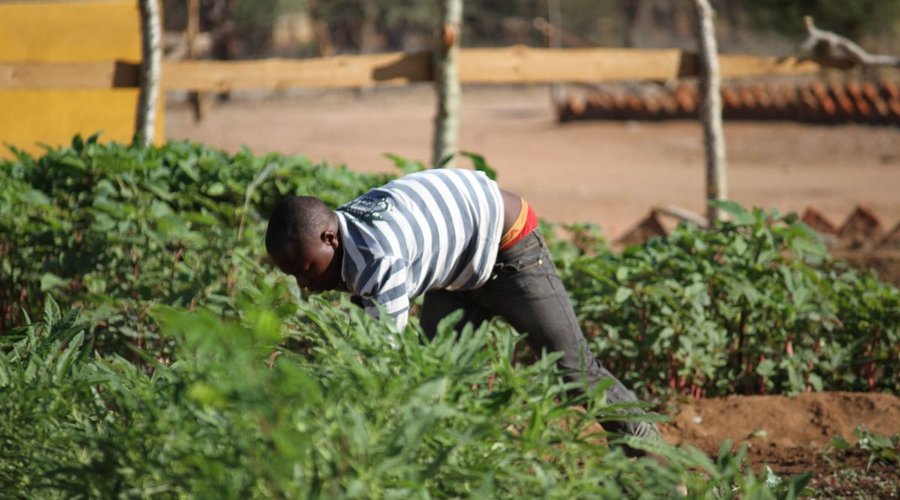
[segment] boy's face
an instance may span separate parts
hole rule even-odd
[[[337,289],[341,287],[341,254],[337,235],[334,231],[326,230],[321,233],[318,238],[314,237],[297,244],[287,245],[270,255],[271,260],[281,271],[295,278],[299,286],[312,292],[318,292]]]

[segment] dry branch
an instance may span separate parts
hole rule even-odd
[[[702,215],[682,207],[671,205],[661,205],[654,208],[655,211],[660,214],[672,217],[682,222],[692,223],[701,228],[708,228],[708,221],[706,217]]]
[[[807,38],[799,47],[804,52],[813,53],[817,62],[823,65],[842,67],[858,65],[869,66],[900,66],[900,57],[888,55],[871,54],[852,41],[835,33],[815,28],[813,17],[805,16],[804,21],[808,34]]]

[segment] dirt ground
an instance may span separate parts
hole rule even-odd
[[[869,453],[862,450],[843,452],[832,447],[832,438],[842,436],[855,444],[854,429],[861,425],[872,433],[889,436],[900,433],[900,397],[888,394],[835,392],[831,393],[805,393],[795,397],[773,396],[733,396],[689,401],[674,405],[669,412],[671,420],[660,427],[666,440],[675,445],[690,444],[716,457],[724,440],[732,441],[734,449],[746,444],[749,459],[756,469],[767,464],[775,472],[784,476],[806,472],[814,472],[813,487],[821,494],[828,493],[827,497],[863,493],[870,498],[896,498],[900,493],[900,479],[897,472],[897,464],[877,463],[868,466]],[[863,472],[849,475],[849,471]]]
[[[481,153],[497,171],[501,185],[528,198],[541,217],[558,222],[593,222],[599,224],[609,239],[618,237],[658,205],[670,204],[701,212],[704,206],[704,170],[700,126],[690,122],[599,122],[557,123],[547,87],[464,87],[459,149]],[[302,154],[313,160],[342,163],[358,171],[394,171],[384,152],[429,162],[435,94],[428,84],[362,91],[306,91],[265,98],[238,98],[226,103],[212,103],[205,120],[195,124],[186,105],[172,102],[166,114],[167,137],[174,139],[190,139],[232,151],[245,144],[256,153],[275,151],[287,154]],[[727,145],[729,197],[743,204],[799,212],[812,205],[839,226],[857,204],[866,204],[889,229],[900,220],[900,128],[853,126],[818,126],[771,122],[726,122],[725,129]]]
[[[616,239],[658,205],[675,205],[698,212],[703,211],[704,175],[700,125],[687,122],[582,122],[558,125],[546,87],[484,87],[464,89],[460,149],[481,153],[497,171],[501,185],[528,198],[542,217],[557,222],[593,222],[599,224],[609,239]],[[232,151],[245,145],[258,154],[271,151],[304,155],[313,160],[344,164],[358,171],[394,171],[384,152],[429,161],[434,105],[433,91],[427,84],[397,89],[361,91],[307,91],[266,97],[240,96],[228,102],[212,104],[203,122],[195,123],[185,103],[171,99],[165,117],[169,139],[189,139]],[[723,439],[749,444],[749,456],[755,465],[769,464],[778,472],[815,471],[815,488],[824,496],[859,495],[886,497],[899,495],[896,465],[874,465],[866,471],[866,453],[826,453],[832,437],[838,434],[852,440],[854,428],[861,423],[878,434],[900,433],[900,397],[881,394],[806,394],[793,398],[773,396],[732,397],[683,403],[670,411],[674,420],[662,428],[667,441],[691,444],[715,456]],[[788,123],[728,122],[726,126],[729,197],[743,204],[799,212],[813,206],[839,227],[858,203],[869,207],[888,231],[900,222],[900,129],[862,126],[817,126]]]

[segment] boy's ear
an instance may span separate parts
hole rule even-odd
[[[337,248],[339,244],[339,240],[335,231],[329,229],[322,232],[321,235],[321,239],[325,244],[334,248]]]

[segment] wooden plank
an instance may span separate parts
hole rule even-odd
[[[57,62],[29,61],[0,62],[0,89],[11,90],[87,89],[135,88],[138,84],[139,63],[130,63],[121,61]]]
[[[297,87],[362,87],[380,84],[402,84],[418,81],[431,81],[430,53],[405,54],[397,53],[373,55],[347,56],[296,60],[274,59],[247,61],[169,61],[164,62],[162,85],[164,89],[176,89],[218,91],[242,89],[275,89]]]
[[[783,58],[771,56],[761,56],[741,54],[719,54],[720,74],[721,78],[738,78],[751,76],[780,75],[799,75],[816,73],[822,69],[819,64],[808,60],[802,61],[794,57],[787,57]],[[678,77],[693,77],[698,76],[699,68],[698,54],[691,52],[683,52]]]
[[[749,76],[772,75],[792,75],[811,74],[821,71],[821,65],[812,61],[801,61],[794,57],[783,58],[735,54],[722,54],[720,58],[720,73],[723,78],[737,78]]]
[[[431,54],[424,52],[412,54],[397,53],[305,59],[277,59],[234,61],[164,61],[162,88],[168,90],[220,91],[243,89],[274,89],[304,87],[364,87],[378,85],[432,81]],[[542,49],[518,46],[505,48],[463,49],[460,56],[460,78],[463,83],[512,84],[530,84],[560,82],[596,82],[622,80],[664,80],[697,75],[696,55],[675,50],[606,49]],[[119,61],[62,63],[0,62],[0,89],[119,88],[137,86],[137,63]],[[819,71],[820,67],[814,61],[800,62],[793,58],[784,59],[743,55],[721,55],[721,75],[726,78],[780,74],[804,74]]]
[[[274,89],[296,87],[358,87],[428,81],[432,79],[430,53],[392,54],[345,56],[297,60],[274,59],[251,61],[170,61],[164,64],[163,87],[167,89],[206,90],[218,91],[253,88]],[[548,49],[517,46],[505,48],[478,48],[462,49],[460,55],[460,79],[462,83],[513,84],[530,84],[560,82],[594,82],[624,80],[663,80],[697,75],[696,56],[676,49],[649,50],[635,49]],[[819,71],[819,66],[812,62],[799,63],[793,58],[783,59],[742,55],[722,55],[721,74],[727,78],[756,75],[779,74],[801,74]]]
[[[68,144],[76,133],[86,136],[102,130],[101,140],[130,142],[134,130],[137,95],[135,65],[115,61],[139,61],[141,56],[140,19],[136,0],[61,0],[0,2],[0,136],[0,141],[31,153],[42,154],[41,144],[58,145]],[[163,137],[163,122],[161,118],[157,124],[157,137]],[[10,157],[10,152],[0,144],[0,158]]]
[[[0,60],[13,61],[41,61],[56,62],[99,61],[121,59],[140,60],[139,14],[136,0],[54,1],[0,2]]]
[[[664,80],[677,77],[679,68],[681,51],[674,49],[648,50],[599,48],[579,49],[550,49],[515,46],[506,48],[482,48],[462,49],[460,57],[460,80],[465,83],[520,83],[525,84],[563,82],[595,82],[627,79],[646,80]]]
[[[138,91],[135,87],[119,89],[35,90],[16,90],[0,91],[0,148],[0,159],[12,156],[5,146],[9,144],[33,154],[42,154],[41,143],[53,146],[69,145],[76,132],[84,137],[101,131],[100,139],[104,142],[113,141],[130,144],[134,130],[137,95]],[[160,113],[156,129],[157,138],[164,135],[164,117]],[[162,111],[161,105],[157,113]]]

